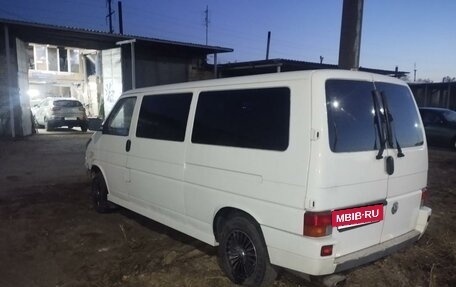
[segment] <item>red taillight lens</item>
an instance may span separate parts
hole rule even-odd
[[[304,228],[303,233],[305,236],[318,237],[326,236],[332,234],[332,219],[331,212],[306,212],[304,215]]]
[[[328,256],[332,255],[333,249],[333,245],[326,245],[321,247],[321,251],[320,255],[323,256]]]
[[[61,108],[62,107],[52,107],[52,111],[59,111]]]
[[[422,189],[421,202],[421,206],[425,206],[423,205],[427,204],[429,197],[429,189],[426,187]]]

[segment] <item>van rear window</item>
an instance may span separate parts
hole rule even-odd
[[[401,147],[410,147],[423,145],[424,141],[420,117],[417,111],[413,100],[413,96],[407,87],[388,83],[375,82],[375,85],[377,90],[384,94],[387,99],[389,109],[391,116],[391,126],[397,139],[393,141],[393,148],[397,148],[397,143],[399,143]]]
[[[192,137],[192,143],[208,144],[269,150],[283,151],[287,149],[289,140],[290,96],[290,92],[289,88],[281,88],[274,88],[233,90],[202,92],[199,96],[196,112]]]
[[[363,81],[341,80],[328,80],[326,83],[326,94],[328,118],[328,123],[329,141],[330,147],[333,152],[346,152],[376,150],[380,148],[380,143],[376,131],[374,120],[374,109],[372,97],[372,92],[374,89],[372,82]]]
[[[365,81],[343,80],[328,80],[326,83],[326,102],[328,118],[328,125],[329,143],[330,147],[333,152],[348,152],[378,150],[381,145],[377,128],[373,96],[373,91],[377,90],[385,98],[389,112],[390,125],[393,139],[391,141],[390,148],[397,148],[398,143],[402,148],[407,147],[423,145],[423,136],[422,129],[417,111],[412,96],[407,87],[389,83],[376,83]],[[382,102],[379,107],[382,114],[382,120],[384,123],[384,108]]]

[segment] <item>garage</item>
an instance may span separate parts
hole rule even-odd
[[[4,43],[0,48],[0,136],[13,137],[27,136],[33,133],[32,109],[37,109],[40,103],[49,98],[71,98],[80,101],[86,112],[88,118],[104,118],[122,92],[133,88],[213,78],[216,67],[211,67],[205,62],[208,55],[233,51],[227,48],[186,43],[128,35],[112,34],[96,31],[8,20],[0,20],[0,36]]]

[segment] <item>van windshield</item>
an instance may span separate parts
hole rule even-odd
[[[373,97],[373,91],[378,90],[386,99],[388,103],[389,113],[389,119],[393,138],[391,148],[397,148],[398,142],[402,148],[423,145],[423,134],[418,114],[412,96],[407,87],[388,83],[375,83],[366,81],[344,80],[328,80],[326,83],[326,102],[328,118],[328,131],[330,148],[334,152],[349,152],[379,150],[381,146],[381,141],[379,137],[378,129],[376,125],[377,121]],[[384,113],[383,107],[379,110]],[[385,117],[381,116],[383,122]]]

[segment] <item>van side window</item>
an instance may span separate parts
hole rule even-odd
[[[413,96],[407,87],[388,83],[375,82],[376,88],[386,96],[390,113],[391,114],[390,119],[393,132],[397,138],[397,142],[393,141],[395,149],[398,142],[401,147],[406,147],[419,146],[424,144],[422,128],[420,121],[420,117],[417,111],[413,100]]]
[[[146,96],[143,98],[140,110],[136,134],[137,137],[174,141],[184,141],[186,128],[190,105],[192,97],[192,93],[182,93],[180,94],[173,94]]]
[[[374,87],[373,82],[348,80],[326,80],[326,95],[328,118],[328,125],[329,141],[330,147],[333,152],[347,152],[377,150],[380,146],[380,141],[377,136],[375,124],[375,116],[372,93]]]
[[[202,92],[199,96],[195,117],[192,138],[193,143],[249,148],[280,151],[283,151],[287,149],[289,142],[290,100],[290,88],[281,87],[279,88],[269,88]]]
[[[122,136],[128,136],[129,134],[130,125],[133,112],[136,100],[136,97],[130,97],[128,98],[124,98],[119,100],[114,107],[108,118],[103,126],[103,134],[117,135]]]

